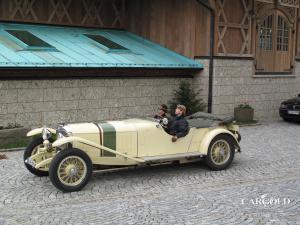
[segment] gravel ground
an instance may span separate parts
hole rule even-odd
[[[233,224],[300,224],[300,165],[299,161],[300,151],[300,124],[278,122],[259,126],[241,128],[242,140],[242,154],[237,154],[231,167],[224,171],[211,171],[205,167],[203,163],[197,163],[182,165],[173,165],[148,168],[142,168],[106,173],[95,173],[91,181],[82,191],[75,193],[62,193],[53,186],[47,177],[39,178],[32,175],[24,168],[21,151],[5,153],[9,159],[0,161],[0,225],[7,224],[113,224],[181,224],[214,224],[218,225]]]

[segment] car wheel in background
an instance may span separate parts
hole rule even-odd
[[[41,137],[33,139],[25,150],[23,156],[23,158],[26,168],[33,174],[40,177],[44,176],[48,176],[50,172],[41,170],[36,169],[32,166],[25,162],[29,157],[37,153],[37,150],[40,145],[43,145],[43,139],[44,138]]]

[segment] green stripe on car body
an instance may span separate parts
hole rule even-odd
[[[101,123],[98,125],[102,128],[103,132],[103,138],[102,143],[103,141],[103,146],[104,146],[113,150],[116,150],[116,130],[114,126],[106,122],[102,123]],[[116,157],[116,154],[111,153],[106,151],[103,151],[103,156],[106,157]]]

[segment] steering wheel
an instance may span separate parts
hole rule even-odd
[[[161,125],[164,129],[167,128],[168,122],[169,124],[168,118],[164,117],[162,117],[158,115],[158,118],[155,118],[155,121],[159,123],[159,125]]]

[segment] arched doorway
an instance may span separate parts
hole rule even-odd
[[[293,26],[282,12],[278,10],[272,10],[269,14],[265,14],[262,19],[258,21],[257,27],[256,64],[256,72],[292,72],[292,58],[293,50],[292,46],[293,40],[293,31],[292,33]]]

